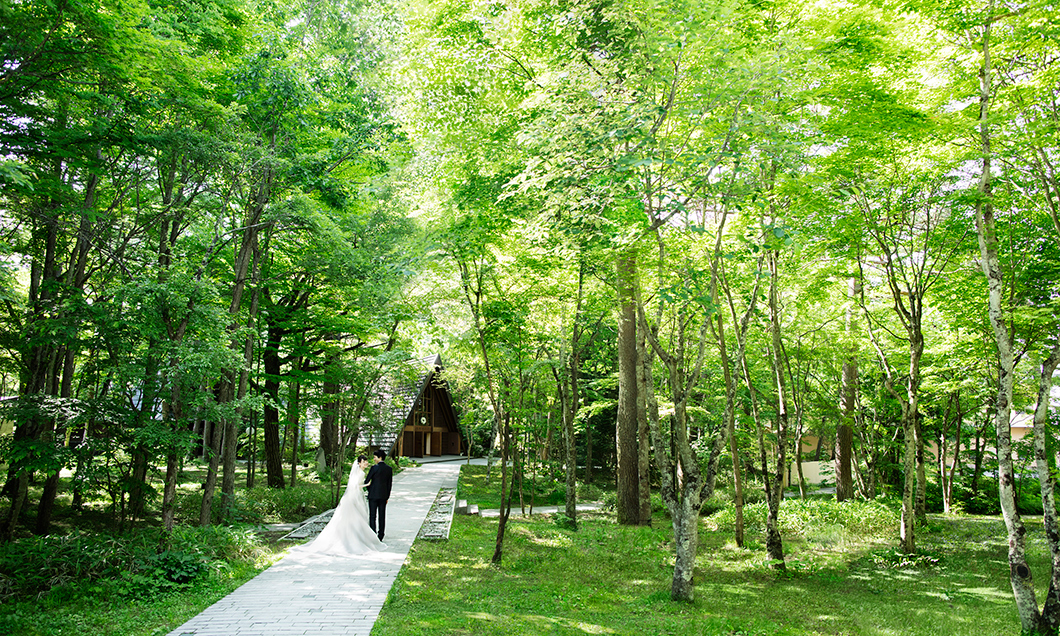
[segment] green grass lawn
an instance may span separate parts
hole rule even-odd
[[[375,636],[429,634],[630,634],[716,634],[1013,635],[1020,629],[1008,578],[1005,529],[997,517],[935,517],[917,529],[918,554],[911,559],[896,552],[897,502],[786,501],[780,512],[788,572],[771,570],[762,545],[764,504],[746,506],[747,542],[742,548],[733,544],[732,510],[719,503],[714,514],[702,517],[694,603],[670,601],[674,549],[669,519],[657,512],[652,527],[620,527],[609,512],[581,513],[577,532],[560,527],[554,516],[515,517],[510,521],[501,566],[491,566],[498,520],[460,515],[454,519],[449,542],[416,542],[373,631]],[[5,636],[107,635],[142,636],[168,633],[266,567],[288,546],[275,541],[283,532],[262,535],[262,526],[251,524],[230,529],[184,527],[173,549],[202,557],[208,568],[186,585],[158,588],[149,560],[157,541],[151,528],[102,537],[91,550],[62,548],[28,537],[0,561],[0,631]],[[327,503],[323,486],[308,484],[278,492],[247,491],[242,509],[257,523],[274,518],[298,517]],[[484,466],[463,467],[459,496],[488,507],[499,482],[496,469],[487,481]],[[1028,526],[1028,559],[1037,578],[1041,603],[1049,567],[1041,520],[1025,519]],[[579,487],[582,497],[607,496],[605,483]],[[185,517],[197,509],[195,493],[190,488],[183,500]],[[39,588],[17,591],[30,574],[44,581]],[[536,496],[546,498],[557,486],[542,479]],[[74,566],[110,572],[91,576],[72,574]],[[151,579],[128,579],[129,572]]]
[[[501,472],[499,466],[495,465],[489,470],[486,466],[474,465],[462,465],[456,498],[466,500],[469,505],[477,505],[481,508],[500,508],[501,498]],[[561,481],[538,475],[526,475],[522,481],[523,503],[528,507],[532,500],[534,506],[563,505],[566,499],[565,484]],[[589,484],[579,481],[578,488],[578,501],[598,501],[608,492],[614,492],[614,479],[601,479]],[[519,489],[520,484],[516,481],[514,488],[513,510],[520,508]]]
[[[114,585],[107,583],[70,586],[61,592],[36,599],[0,604],[0,633],[9,636],[82,636],[88,635],[131,636],[164,635],[200,613],[263,570],[267,566],[246,563],[202,577],[186,589],[149,598],[132,598],[119,594]]]
[[[692,604],[672,602],[669,595],[673,564],[672,534],[667,517],[657,514],[651,528],[617,526],[610,515],[582,515],[578,532],[561,529],[548,517],[511,520],[500,567],[490,565],[498,521],[464,516],[454,519],[450,542],[417,542],[374,629],[373,635],[446,634],[726,634],[1005,635],[1017,634],[1019,625],[1008,581],[1004,527],[995,519],[935,519],[920,531],[921,554],[916,563],[904,563],[884,541],[843,534],[835,529],[784,539],[789,573],[780,575],[767,566],[763,547],[750,540],[744,548],[735,547],[728,530],[712,529],[710,519],[704,519],[696,573],[696,599]],[[1031,528],[1030,550],[1036,571],[1044,573],[1047,564],[1040,526]]]

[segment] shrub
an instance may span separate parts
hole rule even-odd
[[[118,535],[78,531],[62,536],[30,537],[0,545],[0,599],[62,594],[65,587],[104,582],[113,583],[115,593],[126,597],[147,598],[186,584],[205,572],[211,565],[233,560],[260,561],[268,553],[249,528],[203,527],[178,527],[164,538],[160,529],[146,529]]]
[[[954,487],[954,500],[961,505],[966,513],[980,515],[1000,515],[1001,511],[997,480],[988,476],[982,476],[979,480],[978,492],[973,493],[965,483],[957,483]],[[1043,513],[1040,491],[1040,482],[1036,479],[1021,479],[1017,492],[1018,496],[1016,504],[1020,514],[1039,515]]]
[[[716,494],[702,501],[700,511],[700,515],[709,517],[725,509],[732,502],[727,502],[723,500]]]
[[[395,475],[399,473],[405,468],[416,467],[420,465],[420,463],[409,457],[400,456],[396,458],[388,458],[387,462],[392,468]]]
[[[932,567],[938,565],[941,560],[941,556],[933,552],[921,551],[911,554],[904,553],[898,548],[893,547],[873,552],[869,557],[876,567],[892,569],[908,569]]]
[[[785,500],[780,509],[779,523],[783,534],[787,536],[798,536],[809,539],[825,539],[830,542],[839,540],[844,535],[866,537],[887,537],[894,533],[899,517],[893,505],[884,500],[836,502],[832,500],[809,499],[805,500]],[[764,532],[767,513],[766,503],[757,503],[744,506],[744,519],[745,529],[752,532]],[[730,505],[707,518],[707,524],[717,530],[732,530],[735,525],[735,512]]]
[[[255,523],[301,521],[310,516],[321,513],[334,507],[330,489],[315,483],[303,483],[295,486],[281,489],[257,486],[251,489],[237,490],[235,500],[236,515],[243,520]]]
[[[559,528],[569,530],[574,530],[576,526],[575,522],[564,514],[562,513],[556,513],[553,518],[554,524]]]
[[[196,555],[210,561],[220,560],[225,561],[241,560],[256,561],[262,558],[267,552],[261,538],[248,526],[212,526],[202,527],[178,526],[169,534],[167,548],[171,550]]]
[[[664,512],[668,513],[668,509],[663,501],[661,496],[659,493],[653,492],[650,497],[652,513]]]
[[[744,483],[743,490],[743,499],[745,505],[764,503],[766,500],[764,489],[759,483],[752,482]],[[716,488],[711,498],[722,505],[731,505],[735,500],[735,490],[730,485],[723,488]]]
[[[139,563],[135,570],[122,570],[113,585],[114,592],[122,597],[134,599],[149,599],[186,586],[206,570],[207,566],[202,558],[181,552],[165,551],[150,556],[145,563]]]
[[[132,568],[135,562],[145,560],[152,553],[145,543],[135,539],[122,541],[115,537],[77,531],[65,536],[28,537],[0,545],[0,593],[5,598],[39,595],[71,582],[97,579],[115,575],[122,570]]]
[[[603,495],[602,489],[594,484],[580,483],[578,487],[578,491],[579,499],[585,501],[599,501]]]
[[[175,583],[186,583],[195,578],[206,569],[205,561],[201,558],[181,552],[167,550],[149,557],[149,563],[154,570],[166,580]]]

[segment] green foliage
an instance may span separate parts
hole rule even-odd
[[[878,550],[871,553],[869,558],[874,565],[881,568],[900,569],[914,569],[938,566],[942,558],[937,553],[923,552],[912,554],[902,553],[899,548],[889,548],[882,550]]]
[[[247,521],[257,523],[277,523],[299,521],[333,508],[329,490],[316,483],[299,483],[295,486],[280,489],[261,486],[237,491],[235,504],[239,517]]]
[[[975,515],[1000,515],[1001,511],[997,480],[984,476],[979,479],[979,488],[974,492],[967,481],[962,480],[954,484],[954,501],[964,513]],[[1042,515],[1042,504],[1039,480],[1032,478],[1024,478],[1019,480],[1019,487],[1016,492],[1016,502],[1018,511],[1022,515]],[[941,494],[938,494],[938,508],[941,509]]]
[[[7,601],[35,596],[76,594],[84,586],[97,585],[112,588],[115,593],[141,599],[172,591],[191,582],[212,567],[221,567],[224,562],[240,560],[253,561],[260,559],[262,545],[259,539],[247,529],[216,527],[199,528],[182,526],[177,528],[167,537],[162,537],[157,529],[139,530],[120,535],[78,531],[69,534],[27,538],[0,545],[0,599]],[[160,540],[164,540],[167,546],[159,552]]]
[[[895,534],[899,518],[895,502],[878,499],[869,501],[859,500],[840,502],[822,499],[787,499],[781,504],[779,519],[780,531],[786,537],[800,537],[804,539],[831,542],[843,537],[888,538]],[[765,531],[767,508],[765,502],[745,505],[744,514],[745,531],[749,533],[761,533]],[[706,520],[707,526],[719,530],[732,530],[735,522],[734,512],[730,506],[710,515]]]
[[[167,551],[152,555],[149,561],[151,566],[167,580],[177,584],[186,583],[193,579],[206,569],[206,565],[200,558],[180,552]]]
[[[133,551],[137,554],[131,561],[137,569],[113,569],[105,576],[81,576],[39,592],[20,597],[7,597],[0,604],[0,633],[16,636],[61,636],[65,634],[110,634],[126,636],[145,636],[167,633],[218,600],[269,565],[274,558],[273,549],[247,529],[220,528],[177,528],[169,538],[169,547],[160,553],[150,547],[159,541],[156,531],[144,532],[140,546],[132,547],[138,540],[131,534],[111,538],[117,552]],[[70,563],[74,555],[68,554],[59,560]],[[183,584],[170,578],[187,579]],[[31,572],[28,566],[22,574]]]
[[[695,578],[696,600],[690,604],[670,601],[673,549],[668,520],[656,515],[650,528],[617,525],[610,515],[580,515],[578,532],[568,531],[549,518],[510,520],[504,560],[498,567],[490,564],[495,538],[496,520],[456,517],[449,543],[418,544],[390,593],[373,631],[383,636],[452,633],[497,634],[584,633],[808,636],[821,633],[868,634],[890,632],[921,636],[948,634],[1004,636],[1016,629],[1006,567],[983,567],[984,563],[1005,563],[1006,544],[997,538],[999,520],[948,519],[920,535],[925,551],[899,569],[873,563],[873,555],[886,553],[874,538],[851,535],[846,543],[826,546],[788,536],[784,545],[789,574],[782,577],[768,567],[762,547],[735,548],[729,530],[712,530],[704,520]],[[1047,567],[1048,558],[1040,544],[1028,555],[1035,567]],[[1029,528],[1036,541],[1044,539],[1040,524]],[[822,612],[821,607],[842,607],[842,612]],[[842,513],[818,511],[827,519]],[[960,558],[971,550],[975,558]]]
[[[552,516],[556,527],[567,530],[576,530],[576,522],[562,513],[558,513]]]
[[[487,471],[487,467],[475,465],[462,465],[458,485],[457,498],[467,500],[469,504],[474,504],[484,508],[500,508],[500,475],[499,468],[495,466],[491,471]],[[532,489],[535,505],[540,506],[562,506],[566,499],[566,484],[552,479],[538,479],[534,482],[527,476],[523,483],[525,501],[529,503]],[[607,495],[603,495],[599,485],[583,485],[579,482],[579,501],[596,501],[603,497],[606,502]],[[518,484],[516,484],[516,505],[518,505]]]

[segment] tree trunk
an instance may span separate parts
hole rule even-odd
[[[38,508],[34,533],[39,536],[50,534],[50,525],[60,480],[60,469],[57,468],[50,474],[45,482]],[[74,351],[70,348],[64,346],[62,354],[63,364],[62,379],[59,394],[61,398],[68,399],[72,397],[72,390],[74,370]],[[46,440],[50,436],[52,445],[56,447],[62,445],[55,435],[54,424],[49,424],[44,435]],[[146,457],[145,459],[142,479],[146,479]],[[141,517],[143,513],[142,497],[138,511]]]
[[[16,422],[13,438],[14,445],[32,444],[41,438],[49,426],[49,418],[40,413],[40,403],[44,396],[52,394],[58,369],[58,348],[52,339],[43,337],[54,300],[54,290],[58,289],[61,283],[56,264],[56,256],[59,223],[57,218],[48,216],[34,230],[32,239],[42,257],[32,261],[28,299],[30,311],[23,330],[24,340],[28,345],[22,352],[22,363],[26,370],[25,379],[21,382],[19,400],[28,415]],[[8,478],[3,491],[11,498],[11,507],[0,538],[5,541],[11,541],[28,498],[29,471],[24,461],[12,461],[8,468]]]
[[[267,484],[271,488],[285,488],[285,480],[283,475],[282,452],[280,437],[279,411],[277,406],[279,402],[281,364],[279,349],[281,336],[278,328],[269,327],[268,340],[264,348],[262,361],[265,375],[264,390],[265,402],[262,425],[264,436],[264,444]]]
[[[1008,537],[1008,561],[1010,569],[1010,579],[1023,633],[1043,632],[1031,572],[1026,562],[1026,530],[1016,507],[1014,491],[1015,478],[1012,455],[1010,419],[1014,379],[1014,358],[1012,338],[1007,325],[1003,304],[1004,283],[999,254],[992,195],[992,155],[989,123],[992,94],[992,69],[990,40],[994,2],[989,3],[991,17],[983,27],[981,44],[979,132],[982,167],[979,185],[979,198],[976,204],[976,222],[982,269],[988,284],[988,314],[997,346],[999,368],[998,385],[994,421],[997,438],[999,497]]]
[[[503,548],[503,542],[512,504],[512,484],[514,480],[514,475],[509,480],[509,465],[511,457],[511,440],[512,434],[509,414],[504,414],[504,420],[501,426],[501,473],[502,477],[501,490],[501,504],[498,530],[495,541],[495,550],[490,562],[498,566],[502,562]]]
[[[718,311],[716,332],[726,391],[726,401],[723,419],[733,467],[734,489],[734,541],[738,547],[744,547],[744,526],[743,511],[744,507],[743,490],[743,483],[738,441],[735,432],[736,384],[732,376],[726,345],[723,315]]]
[[[171,452],[166,455],[166,472],[164,480],[164,485],[162,507],[162,518],[163,526],[166,532],[172,531],[175,521],[175,497],[179,467],[179,456],[175,453]]]
[[[915,514],[914,495],[916,474],[915,465],[916,444],[913,419],[915,416],[912,412],[907,402],[902,402],[903,446],[903,488],[900,535],[903,551],[907,554],[915,553],[915,533],[914,526]]]
[[[208,438],[206,451],[208,464],[206,477],[203,486],[203,496],[200,510],[199,525],[204,527],[212,524],[212,501],[215,495],[218,472],[221,456],[221,446],[224,433],[224,426],[222,422],[213,421],[207,423]]]
[[[1041,363],[1038,386],[1038,395],[1034,418],[1033,437],[1035,461],[1041,487],[1041,497],[1044,511],[1043,523],[1051,557],[1051,574],[1049,586],[1041,616],[1042,632],[1053,634],[1060,628],[1060,522],[1057,515],[1055,491],[1056,480],[1054,467],[1050,464],[1047,446],[1047,432],[1050,422],[1050,395],[1055,371],[1060,362],[1060,342],[1053,347],[1049,356]]]
[[[853,497],[854,490],[851,466],[852,457],[854,412],[856,407],[856,387],[858,370],[856,358],[852,357],[845,361],[842,369],[841,406],[842,412],[836,428],[836,440],[834,465],[836,478],[836,501],[844,501]]]
[[[946,410],[943,416],[943,424],[939,439],[939,480],[941,488],[944,514],[950,514],[952,510],[952,489],[954,478],[954,471],[959,462],[962,418],[960,411],[960,394],[959,390],[955,393],[951,393],[948,400]],[[952,446],[953,455],[952,464],[949,455],[951,447],[950,440],[950,431],[954,429],[956,439]],[[954,411],[954,403],[956,407],[955,419],[951,421],[951,415]]]
[[[134,522],[145,515],[147,479],[149,466],[148,449],[142,445],[137,445],[131,452],[132,468],[130,477],[129,498],[129,514]]]
[[[652,389],[652,359],[647,348],[646,335],[643,330],[637,328],[637,384],[638,458],[639,508],[639,524],[651,526],[652,522],[652,513],[650,471],[650,428],[648,411],[649,407],[649,393]]]
[[[298,464],[301,439],[300,394],[301,383],[293,378],[289,381],[288,392],[288,407],[286,417],[291,437],[291,473],[290,486],[293,487],[297,484]],[[297,358],[293,366],[298,369],[301,365],[302,358]]]
[[[240,406],[225,422],[225,431],[223,457],[222,502],[222,518],[229,518],[235,505],[235,489],[237,466],[238,444],[240,435],[243,429],[244,417],[243,411]],[[260,252],[255,244],[252,249],[253,255],[251,275],[254,286],[251,296],[251,304],[247,321],[247,335],[243,344],[243,363],[238,371],[234,397],[237,404],[242,404],[247,395],[250,371],[254,359],[255,331],[260,299],[260,286],[256,283],[260,282]]]
[[[585,439],[585,452],[586,456],[585,481],[588,484],[592,484],[594,476],[593,475],[593,449],[592,426],[591,420],[586,422]]]
[[[230,369],[218,384],[215,392],[219,406],[231,403],[244,391],[240,389],[244,384],[243,375],[248,373],[247,362],[252,345],[251,336],[241,343],[235,338],[238,320],[248,276],[256,277],[259,258],[259,225],[271,195],[274,176],[273,169],[268,166],[254,187],[247,203],[247,214],[239,248],[233,266],[232,295],[229,308],[229,328],[232,338],[229,345],[232,350],[244,350],[244,363],[238,369]],[[215,431],[215,436],[220,437],[214,443],[223,446],[225,473],[222,483],[223,503],[223,515],[227,515],[234,502],[235,463],[241,415],[238,409],[223,421],[214,425],[222,430]],[[207,483],[216,484],[218,468],[222,458],[222,446],[217,446],[215,450],[217,457],[210,460]],[[204,491],[203,510],[200,515],[200,522],[211,516],[209,508],[212,504],[214,493],[213,486]]]
[[[640,522],[639,483],[639,450],[637,436],[639,425],[637,410],[638,402],[637,393],[638,369],[636,325],[636,255],[626,251],[618,257],[616,269],[619,311],[618,320],[618,342],[617,346],[619,375],[616,432],[616,446],[617,518],[619,524],[636,525]]]
[[[766,549],[773,569],[782,571],[786,570],[782,539],[779,528],[779,510],[783,497],[786,466],[787,433],[788,425],[788,398],[785,378],[786,358],[781,338],[778,291],[778,270],[777,255],[775,251],[769,254],[770,282],[769,300],[771,341],[777,409],[775,457],[775,473],[771,481],[767,480],[767,498]]]
[[[728,356],[722,315],[718,313],[717,338],[726,386],[726,401],[725,422],[732,460],[734,476],[734,539],[739,548],[744,546],[744,502],[743,463],[740,456],[738,440],[735,433],[735,415],[737,392],[737,384],[733,377]],[[743,373],[748,389],[750,400],[746,408],[750,409],[754,401],[754,390],[746,358],[746,338],[751,318],[755,311],[759,293],[760,279],[756,277],[755,284],[750,296],[750,300],[742,318],[738,321],[736,307],[732,297],[731,289],[724,269],[719,265],[726,299],[736,331],[737,341],[735,364]],[[758,270],[763,265],[760,257],[757,263]],[[757,427],[757,414],[754,420]]]
[[[689,323],[687,311],[679,311],[678,324],[687,326],[677,332],[674,351],[669,352],[663,348],[650,328],[644,329],[652,348],[665,365],[668,373],[668,385],[673,402],[674,411],[669,420],[673,427],[667,432],[656,418],[649,418],[655,455],[660,474],[660,494],[670,513],[674,531],[675,549],[675,563],[671,595],[672,600],[691,602],[694,598],[693,574],[698,543],[698,521],[705,480],[696,454],[693,450],[689,433],[687,415],[687,404],[689,389],[698,383],[703,358],[707,324],[703,324],[699,333],[697,358],[691,374],[686,370],[685,350],[686,330]],[[647,322],[642,309],[638,309],[640,324],[645,327]]]
[[[320,419],[320,448],[323,450],[325,465],[329,467],[338,466],[337,457],[339,450],[339,434],[338,427],[340,403],[339,399],[340,387],[333,375],[337,372],[338,360],[338,355],[330,355],[326,363],[326,374],[330,376],[323,384],[323,393],[325,397],[325,401],[321,408]]]
[[[695,496],[685,496],[678,502],[679,514],[673,516],[673,524],[675,544],[675,567],[672,579],[671,598],[674,600],[691,602],[694,598],[694,572],[695,560],[698,550],[699,508],[699,498]]]
[[[914,424],[914,429],[916,436],[916,470],[917,480],[915,506],[915,510],[916,518],[919,523],[926,523],[926,487],[927,483],[926,478],[925,444],[924,444],[922,420],[918,412],[915,417]]]
[[[563,433],[565,449],[565,477],[566,487],[565,514],[572,529],[577,529],[577,454],[575,430],[575,421],[580,404],[581,334],[582,309],[584,298],[584,280],[585,260],[579,256],[578,284],[574,315],[572,323],[569,357],[565,366],[563,380],[557,378],[563,400]]]

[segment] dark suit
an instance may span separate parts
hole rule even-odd
[[[386,505],[391,492],[393,475],[392,469],[384,462],[380,461],[372,466],[366,475],[365,482],[368,486],[367,491],[369,514],[369,525],[373,531],[377,531],[377,535],[380,540],[384,538],[385,527]],[[378,515],[378,528],[375,522]]]

